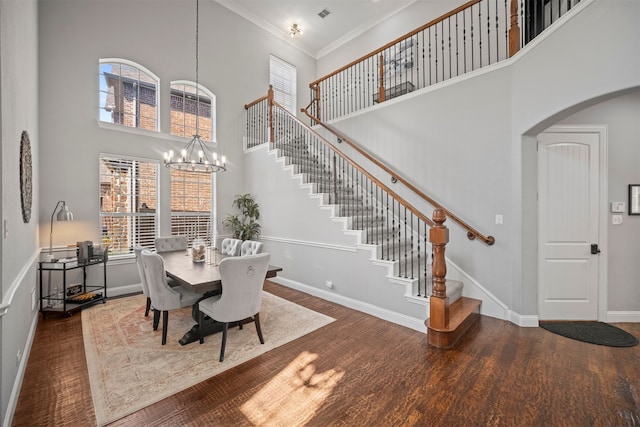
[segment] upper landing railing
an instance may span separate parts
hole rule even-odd
[[[517,51],[581,0],[472,0],[457,8],[394,40],[366,55],[310,83],[311,101],[306,109],[310,114],[326,122],[349,114],[385,101],[498,62],[513,56]]]

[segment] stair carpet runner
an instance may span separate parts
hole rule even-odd
[[[315,193],[323,194],[323,203],[337,205],[336,211],[338,216],[344,216],[350,219],[350,229],[364,230],[364,239],[367,244],[368,236],[383,237],[383,242],[379,247],[378,253],[384,254],[392,251],[391,246],[401,244],[388,236],[393,236],[395,232],[393,227],[385,225],[383,216],[372,215],[373,206],[365,206],[362,196],[355,194],[353,188],[339,177],[334,185],[331,173],[309,150],[304,137],[297,137],[285,142],[275,142],[272,147],[278,149],[278,157],[284,157],[287,165],[294,166],[294,173],[303,174],[306,183],[314,184]],[[417,269],[425,270],[425,260],[407,260],[404,267],[397,267],[396,277],[405,279],[415,277],[426,272]],[[447,288],[446,292],[450,305],[462,297],[463,282],[452,280],[447,280]],[[431,293],[431,265],[429,261],[426,266],[427,289],[420,292],[417,286],[413,286],[413,296],[425,298],[429,297]],[[400,247],[394,247],[394,253],[400,253]],[[332,203],[327,203],[333,198],[338,198]],[[400,260],[391,259],[400,265]],[[410,246],[405,253],[411,253]]]

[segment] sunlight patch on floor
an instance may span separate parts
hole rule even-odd
[[[302,425],[311,420],[316,412],[332,392],[344,375],[344,371],[338,371],[332,369],[319,373],[312,362],[319,357],[315,353],[303,352],[279,373],[275,376],[258,392],[240,408],[243,413],[252,424],[261,426],[270,425]]]

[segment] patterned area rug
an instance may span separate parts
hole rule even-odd
[[[334,319],[265,292],[260,317],[265,344],[261,345],[253,323],[248,324],[241,330],[237,328],[229,329],[224,362],[218,362],[222,335],[216,334],[206,337],[202,346],[197,342],[181,346],[178,341],[195,323],[191,317],[191,308],[170,311],[167,344],[161,345],[161,322],[157,332],[152,330],[152,316],[144,317],[145,296],[141,295],[112,300],[85,310],[82,314],[82,325],[91,389],[98,425],[102,426],[143,408],[268,351],[300,337],[334,321]]]

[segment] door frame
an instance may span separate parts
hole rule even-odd
[[[598,222],[598,245],[601,250],[601,254],[597,255],[598,259],[598,306],[597,311],[598,321],[606,322],[608,315],[608,232],[609,216],[608,185],[608,138],[607,125],[554,125],[540,133],[582,133],[597,134],[599,143],[599,186],[598,193],[599,197]],[[540,292],[540,277],[537,273],[537,291]],[[537,265],[540,266],[540,253],[538,249],[537,254]],[[540,307],[540,303],[538,298],[537,306],[539,313]],[[537,247],[539,242],[540,230],[538,230],[538,236]],[[537,168],[538,175],[540,170],[540,166],[538,163]],[[536,135],[536,145],[538,138]],[[537,188],[538,193],[541,188]]]

